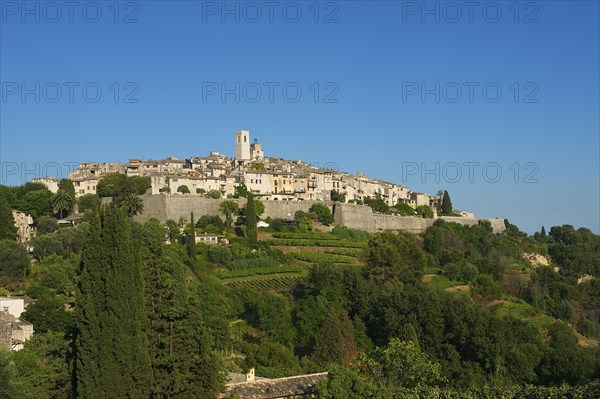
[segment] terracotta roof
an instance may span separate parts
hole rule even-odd
[[[227,394],[242,399],[261,399],[284,398],[309,395],[313,394],[315,389],[316,384],[327,377],[328,373],[322,373],[296,376],[269,380],[262,380],[228,385]]]

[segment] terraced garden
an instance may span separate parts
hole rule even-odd
[[[224,285],[234,288],[243,287],[258,290],[290,290],[298,283],[298,279],[306,275],[308,271],[308,267],[319,262],[329,262],[341,266],[362,266],[361,256],[364,249],[367,245],[367,241],[348,237],[339,237],[334,234],[325,232],[280,232],[271,234],[263,232],[260,236],[262,242],[280,250],[290,258],[292,263],[286,266],[250,267],[241,269],[220,271],[215,274]],[[265,262],[254,262],[258,265]]]
[[[294,264],[305,267],[320,262],[328,262],[340,265],[362,265],[360,258],[364,248],[367,246],[367,241],[338,236],[332,233],[320,232],[313,232],[297,233],[288,232],[284,233],[274,233],[271,238],[266,238],[264,241],[286,253],[295,260]]]

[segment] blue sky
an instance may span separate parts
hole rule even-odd
[[[64,176],[72,163],[83,161],[126,161],[130,158],[199,157],[215,150],[234,155],[234,131],[245,128],[263,143],[267,155],[308,161],[403,184],[416,191],[435,193],[440,187],[449,190],[456,208],[473,211],[480,217],[504,217],[530,233],[544,226],[570,224],[600,232],[599,7],[597,1],[476,2],[471,10],[461,2],[283,2],[224,2],[176,1],[96,2],[76,1],[71,10],[61,2],[1,2],[0,29],[0,151],[2,184],[17,184],[60,167]]]

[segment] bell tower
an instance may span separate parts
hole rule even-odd
[[[236,161],[246,161],[251,159],[250,152],[250,131],[240,130],[235,133],[236,147]]]

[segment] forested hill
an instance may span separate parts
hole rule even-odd
[[[261,206],[258,201],[241,210],[232,206],[225,221],[214,215],[190,215],[191,221],[134,223],[123,205],[104,208],[91,203],[81,224],[59,227],[41,206],[37,215],[38,235],[30,242],[31,254],[12,237],[6,199],[0,198],[0,296],[28,295],[33,300],[21,317],[34,324],[35,334],[18,353],[0,350],[0,398],[211,398],[225,389],[226,372],[243,372],[254,366],[257,376],[268,378],[329,371],[329,378],[317,387],[318,398],[507,397],[599,397],[600,237],[588,230],[558,225],[529,237],[507,222],[507,231],[500,235],[493,234],[489,225],[466,226],[438,221],[423,234],[383,232],[373,235],[329,224],[331,220],[323,208],[296,215],[294,221],[269,220],[270,227],[255,229]],[[205,232],[229,239],[217,245],[195,244],[191,237]]]

